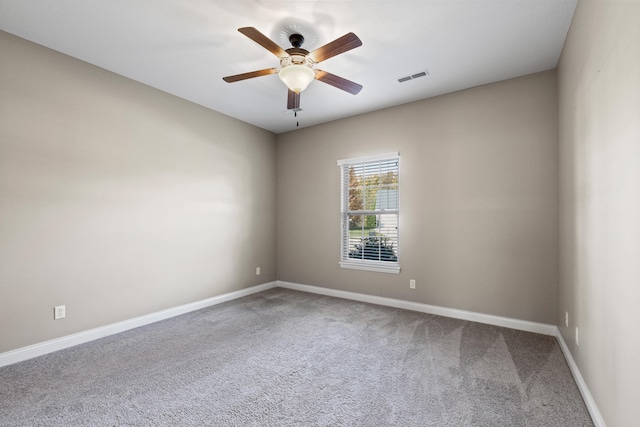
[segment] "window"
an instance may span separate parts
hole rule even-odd
[[[381,155],[341,160],[337,162],[341,169],[341,254],[340,267],[347,268],[399,274],[400,270],[399,257],[399,153],[391,153]]]

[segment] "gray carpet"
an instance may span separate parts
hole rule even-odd
[[[556,340],[551,337],[408,311],[277,288],[16,364],[0,368],[0,425],[9,426],[336,426],[593,426],[588,413]]]

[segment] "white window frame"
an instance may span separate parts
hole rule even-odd
[[[400,157],[398,152],[388,153],[340,160],[337,162],[340,167],[341,185],[341,228],[340,251],[340,260],[339,264],[341,268],[396,274],[400,274],[400,212],[399,208],[400,204],[399,199],[400,189],[398,181],[398,209],[386,210],[375,210],[349,211],[349,182],[348,171],[351,166],[366,163],[373,163],[394,160],[398,161],[398,175],[400,170]],[[366,215],[373,215],[392,214],[397,215],[397,220],[396,249],[397,261],[381,261],[349,258],[349,214],[355,212]]]

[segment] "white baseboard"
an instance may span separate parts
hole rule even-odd
[[[277,287],[386,306],[499,326],[556,337],[596,427],[607,427],[589,390],[557,326],[443,307],[408,301],[338,290],[283,281],[274,281],[202,300],[97,328],[2,353],[0,353],[0,367],[8,365],[91,341],[211,306]]]
[[[122,332],[159,321],[204,308],[273,288],[277,286],[277,281],[267,283],[213,297],[134,318],[108,325],[51,340],[6,352],[0,354],[0,367],[8,365],[70,347]]]
[[[282,281],[278,281],[276,286],[284,288],[335,297],[386,306],[410,310],[447,317],[504,327],[547,335],[556,337],[594,423],[596,427],[607,427],[589,390],[557,326],[473,312],[401,300],[363,294],[301,284]]]
[[[587,407],[588,410],[596,427],[606,427],[606,425],[585,381],[581,374],[563,337],[558,328],[556,336],[565,357]]]
[[[389,298],[344,291],[289,282],[282,281],[278,281],[277,286],[285,288],[335,297],[414,311],[481,323],[552,336],[556,336],[557,330],[557,326],[553,325],[520,320],[516,319],[485,314],[462,310],[443,307]]]
[[[558,331],[556,326],[448,308],[401,300],[363,294],[282,281],[277,281],[259,285],[153,313],[51,340],[10,351],[0,354],[0,367],[8,365],[91,341],[169,318],[273,288],[277,286],[290,289],[381,305],[472,321],[542,334],[556,336]]]

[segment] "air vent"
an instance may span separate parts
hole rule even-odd
[[[399,78],[398,77],[398,82],[401,83],[412,80],[422,77],[428,76],[429,74],[428,70],[424,70],[410,75]]]

